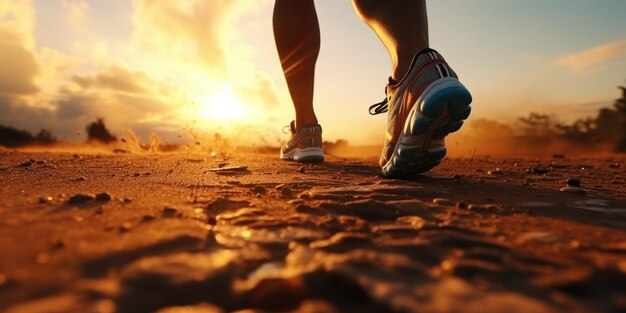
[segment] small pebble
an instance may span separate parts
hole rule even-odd
[[[453,179],[457,179],[457,180],[462,178],[462,176],[458,174],[454,174],[453,177]]]
[[[40,197],[38,201],[41,204],[49,203],[52,202],[54,198],[51,196],[48,196],[44,197]]]
[[[567,186],[578,187],[582,186],[581,185],[581,181],[580,179],[570,178],[566,181]]]
[[[562,159],[566,158],[565,157],[565,155],[557,153],[555,153],[554,155],[553,153],[553,158]]]
[[[118,230],[123,233],[123,232],[127,232],[131,230],[132,228],[132,224],[128,222],[126,222],[121,225]]]
[[[75,194],[69,198],[67,202],[71,204],[80,204],[88,202],[94,200],[94,196],[85,194]]]
[[[457,209],[458,208],[465,209],[468,207],[467,203],[462,201],[458,201],[456,204]]]
[[[542,175],[546,174],[550,172],[550,169],[546,168],[533,168],[532,171],[532,173],[540,175]]]
[[[21,167],[28,167],[32,166],[33,163],[29,161],[27,161],[22,163],[18,166]]]
[[[61,240],[57,240],[53,242],[52,242],[51,246],[51,250],[56,251],[61,249],[65,247],[67,245]]]
[[[100,201],[110,201],[112,199],[110,195],[108,193],[104,192],[96,194],[95,199],[95,200]]]
[[[300,173],[305,173],[306,170],[304,166],[300,166],[302,167],[299,167],[297,171]]]
[[[616,163],[612,163],[614,164],[611,164],[610,163],[609,168],[619,168],[620,166],[620,164]]]
[[[262,186],[258,185],[251,189],[251,192],[255,194],[262,194],[266,193],[266,188]]]
[[[281,196],[286,197],[292,197],[293,195],[292,189],[287,186],[286,186],[282,188],[281,187],[280,192]]]
[[[156,219],[154,216],[150,215],[144,215],[142,218],[141,223],[147,223],[152,221]]]
[[[123,198],[121,201],[126,204],[132,202],[132,199],[128,198]]]
[[[165,217],[171,217],[175,216],[178,212],[179,211],[175,208],[171,207],[164,207],[162,211],[162,216]]]
[[[138,177],[142,175],[139,173],[134,173],[133,175],[134,177]]]
[[[85,176],[81,176],[77,178],[76,177],[75,181],[85,181],[87,178]]]
[[[441,205],[448,206],[454,204],[449,199],[441,198],[434,198],[433,201],[433,203]]]

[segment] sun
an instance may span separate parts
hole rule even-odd
[[[228,89],[211,95],[198,98],[199,112],[198,112],[201,117],[212,120],[239,120],[245,117],[246,113],[241,104],[236,94]]]

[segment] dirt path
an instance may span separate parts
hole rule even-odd
[[[626,158],[600,159],[451,159],[432,173],[409,181],[389,180],[378,177],[378,167],[371,161],[331,158],[328,163],[306,166],[278,161],[269,155],[244,155],[224,161],[208,157],[181,155],[88,155],[0,152],[0,311],[23,312],[273,312],[626,312]],[[209,171],[218,166],[247,166],[246,170]]]

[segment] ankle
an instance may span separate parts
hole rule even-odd
[[[396,55],[392,61],[393,62],[392,75],[392,79],[399,82],[406,74],[409,70],[414,57],[424,49],[428,48],[428,45],[420,45],[409,49],[403,49],[396,51]]]
[[[296,118],[295,125],[296,132],[299,132],[302,128],[311,126],[318,125],[318,121],[315,116],[311,118],[302,118],[300,119]]]

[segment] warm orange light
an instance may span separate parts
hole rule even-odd
[[[245,116],[245,112],[237,96],[231,90],[227,90],[207,96],[201,97],[199,99],[199,115],[204,118],[212,120],[240,120]]]

